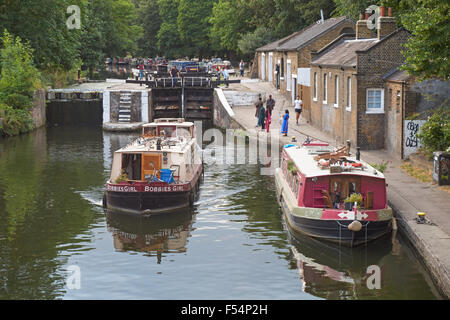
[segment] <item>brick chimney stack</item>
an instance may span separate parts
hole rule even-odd
[[[381,7],[381,15],[378,19],[377,26],[377,35],[378,39],[380,39],[390,34],[396,30],[396,20],[392,15],[392,9],[390,6],[388,9],[388,16],[386,16],[386,12],[385,7]]]
[[[374,38],[374,36],[373,32],[369,29],[367,25],[367,21],[369,17],[369,13],[366,12],[364,17],[364,12],[360,12],[359,19],[356,24],[356,39],[361,39]]]

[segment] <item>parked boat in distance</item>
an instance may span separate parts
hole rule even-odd
[[[276,169],[275,174],[277,197],[290,229],[319,239],[331,241],[352,247],[363,244],[380,237],[389,232],[392,227],[392,209],[387,205],[386,184],[383,174],[359,158],[359,151],[356,157],[349,157],[350,145],[334,150],[326,143],[307,140],[301,147],[292,144],[284,146],[281,155],[281,167]]]
[[[186,207],[192,206],[196,198],[203,169],[201,158],[201,150],[196,141],[195,128],[193,122],[185,122],[183,118],[173,119],[165,118],[143,125],[141,136],[126,146],[114,152],[110,179],[106,182],[106,189],[103,201],[104,208],[147,215],[171,211]]]

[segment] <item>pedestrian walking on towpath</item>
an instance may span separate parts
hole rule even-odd
[[[263,98],[259,97],[258,101],[255,105],[256,108],[255,117],[258,118],[258,121],[256,127],[260,126],[259,125],[259,117],[260,110],[263,105],[262,99]]]
[[[287,136],[288,130],[289,111],[289,110],[286,109],[284,114],[283,119],[281,130],[281,132],[283,136]]]
[[[266,112],[264,105],[262,105],[259,111],[258,118],[258,126],[262,126],[260,127],[264,130],[265,128]]]
[[[302,99],[301,101],[300,96],[297,96],[297,98],[294,102],[294,107],[296,114],[296,125],[298,125],[299,118],[302,111]]]
[[[269,130],[271,122],[271,109],[270,111],[269,107],[267,103],[267,110],[265,112],[265,118],[266,124],[265,122],[266,130],[268,133],[269,131]]]
[[[275,106],[275,101],[272,97],[272,95],[269,95],[269,98],[266,103],[267,107],[267,108],[270,112],[270,115],[272,115],[272,112]]]

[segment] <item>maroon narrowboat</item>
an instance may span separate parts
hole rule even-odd
[[[196,198],[203,169],[201,158],[201,150],[196,141],[194,124],[183,119],[159,119],[154,122],[143,125],[141,136],[123,148],[115,151],[113,159],[110,179],[106,182],[106,189],[103,201],[104,208],[147,215],[175,210],[193,205]]]
[[[288,226],[295,232],[299,232],[313,237],[338,243],[343,245],[352,247],[363,244],[380,237],[391,231],[393,217],[392,210],[387,204],[385,175],[360,159],[358,153],[356,157],[349,157],[350,145],[337,149],[333,149],[326,143],[318,141],[312,141],[308,139],[301,147],[292,144],[284,146],[281,155],[281,167],[276,169],[275,176],[277,196],[281,208],[285,215]]]

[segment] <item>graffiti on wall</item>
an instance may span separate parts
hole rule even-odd
[[[404,128],[403,151],[403,155],[405,159],[411,154],[415,152],[421,147],[420,140],[417,135],[419,134],[420,128],[425,122],[425,120],[404,120]]]

